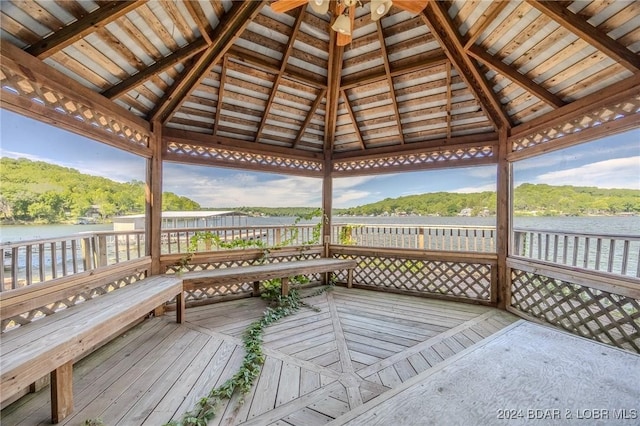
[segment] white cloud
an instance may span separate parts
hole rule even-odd
[[[619,188],[640,189],[640,156],[613,159],[587,164],[579,167],[545,173],[538,176],[534,179],[532,183],[541,183],[553,185],[593,186],[603,188]]]

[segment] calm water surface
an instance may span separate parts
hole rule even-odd
[[[564,231],[631,236],[640,236],[640,217],[514,217],[514,228],[539,229],[557,231]],[[51,238],[71,235],[84,232],[105,231],[112,230],[112,224],[101,224],[97,225],[18,225],[0,226],[0,242],[15,242],[27,240]],[[334,217],[334,223],[403,225],[466,226],[495,226],[495,217]],[[294,217],[277,217],[263,218],[247,218],[247,225],[289,225],[293,223]]]

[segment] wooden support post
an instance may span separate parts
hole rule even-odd
[[[72,360],[51,372],[51,403],[52,423],[58,423],[68,416],[73,410],[73,361]]]
[[[185,300],[184,293],[182,290],[176,297],[176,321],[181,324],[185,322]]]
[[[419,228],[418,243],[418,249],[423,249],[425,248],[424,243],[424,228]]]
[[[287,296],[289,292],[289,278],[287,277],[281,279],[281,292],[282,296]]]
[[[322,243],[324,246],[324,250],[323,257],[328,258],[330,257],[329,247],[331,242],[332,216],[332,177],[331,172],[332,166],[331,153],[325,150],[325,159],[323,169],[324,171],[322,187],[322,204],[323,214],[326,216],[319,219],[323,221],[322,234]],[[322,276],[323,285],[329,285],[328,277],[326,274]]]
[[[151,267],[148,275],[155,275],[160,274],[161,236],[162,210],[162,126],[160,121],[153,121],[153,133],[150,139],[150,145],[152,152],[152,158],[147,160],[146,191],[145,190],[146,200],[145,245],[146,255],[151,256]]]
[[[253,284],[252,296],[255,297],[259,297],[260,295],[260,281],[254,281]]]
[[[352,288],[353,282],[353,269],[348,269],[347,287],[348,288]]]
[[[503,127],[499,133],[499,142],[497,176],[497,207],[496,240],[497,262],[498,273],[497,274],[497,289],[496,294],[491,296],[493,302],[501,309],[506,309],[510,302],[508,299],[510,280],[509,271],[507,265],[507,259],[509,251],[509,241],[511,237],[512,171],[510,163],[507,160],[507,155],[509,151],[507,129]]]
[[[153,314],[155,317],[159,317],[164,315],[165,311],[165,306],[163,305],[156,307],[153,312]]]

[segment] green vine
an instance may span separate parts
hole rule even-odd
[[[194,409],[184,414],[181,420],[168,422],[164,426],[206,426],[208,421],[215,417],[217,407],[224,399],[230,399],[237,391],[243,396],[248,393],[259,375],[265,359],[262,347],[263,339],[262,339],[265,328],[283,318],[293,314],[304,306],[319,312],[319,308],[315,307],[304,302],[296,289],[292,289],[289,295],[284,296],[274,291],[280,288],[280,280],[270,280],[266,291],[262,294],[263,298],[270,300],[272,306],[267,307],[261,319],[253,322],[245,330],[242,337],[245,354],[242,364],[237,372],[220,386],[212,389],[209,393],[198,401]],[[313,297],[321,294],[331,289],[333,285],[329,285],[320,288],[306,297]],[[294,276],[292,283],[301,284]]]
[[[209,231],[197,231],[189,240],[188,251],[175,263],[179,271],[187,270],[190,263],[194,255],[198,250],[201,243],[204,243],[206,251],[214,248],[218,250],[223,249],[227,250],[257,248],[263,250],[263,254],[257,261],[258,265],[264,263],[268,257],[270,247],[263,241],[259,239],[247,239],[239,237],[227,242],[216,233]],[[290,246],[294,245],[298,239],[300,230],[298,224],[303,220],[312,220],[317,217],[323,218],[313,227],[311,237],[308,241],[302,242],[303,249],[310,245],[319,244],[322,233],[322,225],[328,221],[327,216],[323,214],[322,209],[316,209],[308,214],[297,216],[292,224],[287,228],[289,237],[272,246],[275,248]]]

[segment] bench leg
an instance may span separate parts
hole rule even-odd
[[[185,303],[184,292],[180,292],[176,297],[176,321],[181,324],[184,323],[185,319]]]
[[[52,423],[59,423],[73,411],[73,362],[71,361],[51,372],[51,401]]]
[[[289,278],[287,277],[281,279],[281,292],[282,296],[287,296],[289,292]]]
[[[253,283],[253,287],[252,296],[255,297],[259,297],[260,295],[259,287],[260,285],[260,281],[254,281]]]
[[[353,269],[349,269],[348,272],[347,288],[352,288],[353,280]]]

